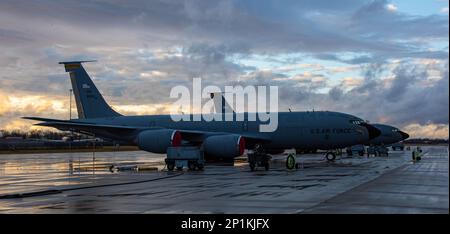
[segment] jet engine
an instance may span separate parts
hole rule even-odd
[[[233,158],[239,156],[243,154],[245,149],[245,140],[242,136],[238,135],[221,135],[211,136],[205,139],[203,143],[204,151],[207,155],[212,156],[218,158]]]
[[[176,147],[181,145],[182,138],[180,132],[176,130],[166,129],[160,129],[156,130],[146,130],[139,133],[136,139],[136,143],[140,149],[150,152],[157,153],[166,153],[168,147]]]

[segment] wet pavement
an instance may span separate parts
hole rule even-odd
[[[436,146],[434,147],[423,147],[425,154],[421,162],[411,163],[411,151],[391,151],[388,157],[343,157],[332,163],[326,161],[322,155],[298,155],[302,168],[292,171],[286,170],[284,162],[286,155],[274,156],[271,168],[268,172],[261,169],[251,173],[247,164],[241,160],[233,166],[206,165],[204,171],[167,172],[163,166],[164,155],[151,154],[143,151],[117,152],[77,153],[0,155],[0,213],[448,213],[449,206],[448,197],[448,146]],[[136,165],[145,170],[135,171],[110,171],[110,165]]]
[[[449,169],[448,152],[438,148],[429,148],[426,157],[422,161],[414,163],[408,163],[393,171],[386,173],[372,181],[361,185],[357,187],[307,210],[306,213],[439,213],[448,214],[449,210]]]

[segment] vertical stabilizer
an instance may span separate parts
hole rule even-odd
[[[113,110],[106,102],[81,64],[84,62],[93,62],[91,61],[73,61],[71,62],[61,62],[58,64],[64,64],[65,71],[69,73],[71,81],[72,87],[75,97],[78,114],[78,119],[99,118],[120,116],[120,114]]]

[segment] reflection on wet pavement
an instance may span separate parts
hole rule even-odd
[[[285,155],[277,155],[273,157],[273,164],[269,171],[259,170],[252,173],[245,162],[240,161],[231,166],[207,165],[204,171],[167,172],[164,167],[164,156],[141,151],[130,152],[96,152],[94,161],[92,153],[75,153],[0,155],[0,196],[15,194],[23,195],[0,200],[0,213],[7,213],[296,213],[306,211],[310,212],[314,206],[326,213],[326,208],[319,206],[334,197],[338,197],[355,188],[383,177],[387,173],[395,172],[411,165],[410,158],[411,151],[402,151],[390,152],[390,157],[363,157],[343,158],[332,163],[326,161],[322,155],[301,155],[296,158],[302,164],[302,169],[291,171],[285,169]],[[437,155],[441,155],[448,166],[448,154],[447,147],[430,147],[424,161],[430,163],[428,167],[416,167],[420,164],[410,170],[434,170],[447,172],[446,177],[435,177],[434,181],[440,185],[446,182],[448,192],[448,168],[431,164]],[[133,170],[125,171],[110,170],[112,165],[123,166],[137,165],[142,168],[152,168],[149,170],[137,171]],[[446,202],[448,212],[448,193]],[[408,185],[409,181],[400,181]]]

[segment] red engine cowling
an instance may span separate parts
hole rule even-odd
[[[182,138],[180,132],[176,130],[168,129],[160,129],[156,130],[146,130],[139,133],[136,139],[136,143],[141,150],[143,150],[154,153],[166,153],[168,147],[176,147],[181,145]]]
[[[239,156],[243,154],[245,149],[245,138],[239,135],[230,134],[228,135],[221,135],[211,136],[205,139],[203,143],[204,150],[207,155],[212,156],[218,158],[233,158]]]

